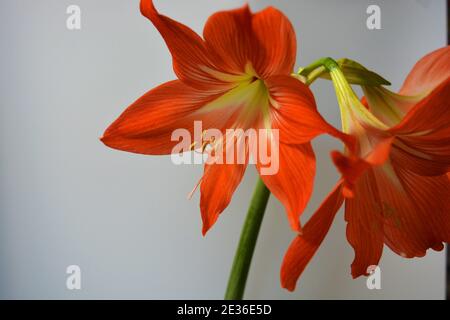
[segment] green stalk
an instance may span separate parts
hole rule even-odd
[[[265,211],[270,194],[270,192],[261,179],[259,178],[253,194],[244,224],[232,267],[225,296],[225,300],[239,300],[243,299],[246,283],[258,235]]]
[[[318,77],[320,76],[327,71],[329,71],[328,72],[337,67],[339,67],[338,63],[333,59],[329,57],[325,57],[317,60],[311,64],[306,67],[299,70],[298,74],[306,77],[309,78],[309,83],[310,83]]]

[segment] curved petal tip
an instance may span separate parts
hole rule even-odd
[[[156,14],[158,14],[156,9],[154,5],[152,0],[141,0],[140,3],[140,10],[142,15],[148,18]]]

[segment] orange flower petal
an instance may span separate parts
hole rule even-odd
[[[279,74],[284,75],[289,75],[293,70],[296,59],[296,37],[294,29],[288,18],[280,11],[272,7],[268,7],[254,15],[252,22],[253,30],[259,42],[262,49],[258,53],[259,59],[254,68],[259,72],[262,77]]]
[[[247,4],[241,8],[227,11],[218,12],[209,17],[204,28],[203,34],[208,52],[216,56],[221,66],[230,73],[238,74],[243,72],[249,62],[252,63],[260,50],[258,50],[259,45],[252,31],[252,14]]]
[[[211,16],[207,22],[203,33],[208,51],[216,55],[224,69],[231,73],[242,72],[250,62],[260,78],[265,78],[271,75],[280,74],[288,75],[293,71],[296,55],[296,38],[294,30],[288,19],[279,11],[271,7],[255,14],[251,13],[249,7],[246,5],[241,8],[233,10],[218,12]]]
[[[273,195],[283,203],[292,229],[297,232],[301,231],[299,217],[305,208],[312,192],[313,183],[315,172],[315,158],[313,150],[310,143],[306,143],[301,145],[289,145],[280,143],[279,148],[279,169],[277,173],[272,175],[263,175],[262,170],[266,165],[258,161],[256,166],[260,174],[263,181]],[[272,152],[272,161],[277,161],[275,160],[276,155]]]
[[[406,79],[399,93],[403,95],[416,95],[428,92],[447,80],[450,74],[450,46],[446,46],[428,54],[416,63]]]
[[[327,197],[309,221],[305,225],[303,229],[303,234],[296,237],[291,244],[283,260],[280,274],[282,287],[292,291],[294,290],[298,279],[314,255],[324,239],[330,228],[336,214],[343,202],[341,183],[338,183],[331,193]]]
[[[213,75],[213,71],[217,69],[217,64],[210,60],[214,57],[209,55],[204,42],[201,37],[188,27],[170,18],[158,13],[153,4],[153,0],[141,0],[140,5],[141,13],[151,21],[158,30],[164,39],[173,57],[173,67],[175,72],[179,79],[196,88],[211,90],[215,87],[222,88],[227,85],[218,79]]]
[[[450,108],[448,108],[448,103],[450,96],[450,74],[448,77],[429,94],[412,108],[401,122],[390,130],[393,134],[404,135],[412,134],[417,135],[425,135],[428,131],[432,131],[449,130],[450,125]]]
[[[213,226],[222,212],[227,207],[230,202],[234,192],[241,181],[247,167],[249,158],[248,141],[244,133],[241,135],[237,134],[225,135],[221,140],[217,140],[213,148],[208,151],[210,162],[206,163],[200,186],[200,206],[203,223],[203,227],[202,231],[203,235]]]
[[[385,203],[392,207],[388,214],[390,222],[384,225],[386,244],[395,252],[407,257],[419,257],[425,255],[427,249],[441,250],[442,242],[450,242],[450,184],[446,175],[430,177],[418,175],[411,171],[405,163],[397,162],[393,158],[392,165],[401,185],[393,187],[391,175],[376,177],[380,184],[380,191]]]
[[[332,135],[342,140],[350,147],[354,144],[354,138],[339,131],[326,122],[317,110],[315,100],[311,91],[305,84],[290,76],[272,76],[265,81],[270,93],[272,108],[271,107],[272,128],[280,130],[280,140],[282,143],[297,144],[308,142],[318,135],[325,133]]]
[[[352,265],[352,275],[356,277],[367,274],[367,268],[371,265],[376,265],[381,256],[383,242],[398,254],[407,257],[422,257],[429,248],[438,249],[442,247],[442,242],[449,241],[450,231],[450,184],[447,175],[432,177],[421,176],[412,172],[409,159],[398,156],[399,152],[392,137],[378,144],[371,153],[364,159],[354,156],[345,156],[339,153],[333,153],[333,159],[345,181],[343,192],[347,197],[346,203],[347,237],[355,252],[355,259]]]
[[[366,96],[364,99],[370,110],[376,117],[388,126],[394,126],[400,123],[407,113],[416,106],[421,103],[421,100],[427,97],[432,91],[443,83],[447,81],[450,76],[450,47],[444,47],[429,54],[417,62],[405,81],[403,86],[398,95],[382,86],[371,86],[363,87],[363,91]]]
[[[350,152],[350,155],[345,155],[338,151],[333,151],[331,154],[332,159],[344,179],[344,189],[343,189],[347,196],[353,197],[353,186],[355,183],[366,171],[374,166],[379,166],[384,164],[388,160],[394,139],[393,137],[381,138],[369,154],[364,159]]]
[[[426,176],[438,176],[450,171],[450,135],[441,139],[429,136],[410,138],[406,139],[402,137],[397,139],[393,147],[394,152],[392,152],[391,158],[395,158],[397,161],[407,165],[410,170],[418,174]]]
[[[213,100],[216,96],[211,96],[201,91],[191,88],[179,80],[175,80],[161,85],[149,91],[126,109],[114,123],[109,126],[101,139],[107,146],[120,150],[144,154],[171,154],[173,148],[180,141],[171,141],[171,135],[174,130],[183,128],[188,130],[194,136],[193,128],[195,120],[203,120],[203,129],[210,127],[222,128],[223,122],[231,114],[226,110],[219,110],[214,113],[207,113],[195,112],[208,102]]]
[[[450,110],[449,106],[450,96],[450,77],[432,91],[429,95],[414,106],[401,122],[390,130],[390,133],[397,136],[398,141],[396,144],[398,151],[397,155],[406,159],[410,159],[415,172],[425,175],[440,175],[450,170]]]
[[[241,181],[246,169],[246,165],[242,164],[212,164],[210,165],[205,165],[205,169],[200,188],[201,195],[200,204],[202,219],[203,223],[202,234],[205,235],[210,228],[214,225],[220,215],[230,202],[234,192]]]
[[[438,250],[442,248],[442,242],[450,241],[450,206],[448,200],[450,196],[450,184],[446,175],[435,177],[426,177],[414,174],[403,165],[393,163],[391,167],[377,167],[367,171],[357,182],[354,189],[355,197],[346,201],[346,217],[349,222],[349,241],[355,249],[356,258],[351,270],[354,276],[365,274],[369,265],[376,264],[381,254],[380,242],[381,238],[394,252],[405,257],[421,257],[425,255],[427,249],[432,248]]]
[[[358,180],[353,190],[355,196],[346,200],[345,209],[345,218],[347,222],[347,228],[346,233],[348,241],[352,246],[355,252],[355,257],[351,267],[351,273],[354,278],[368,274],[368,267],[372,265],[378,265],[382,252],[384,243],[383,240],[383,221],[381,218],[381,200],[379,199],[377,185],[373,175],[372,171],[364,173]]]

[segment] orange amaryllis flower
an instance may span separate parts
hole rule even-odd
[[[217,129],[223,132],[228,129],[264,128],[268,133],[263,139],[268,139],[269,149],[274,145],[272,130],[276,129],[279,133],[279,169],[276,174],[262,175],[263,181],[270,190],[285,206],[291,226],[295,230],[300,231],[299,215],[303,210],[311,194],[315,167],[315,158],[309,141],[317,135],[325,132],[342,137],[340,133],[325,122],[317,111],[313,95],[307,86],[290,75],[294,66],[296,55],[296,38],[291,23],[280,11],[270,7],[258,13],[252,13],[247,6],[234,10],[215,13],[210,17],[205,25],[202,38],[186,26],[158,13],[151,0],[141,0],[141,13],[152,22],[164,39],[173,57],[173,68],[179,79],[163,84],[149,91],[130,106],[125,111],[106,131],[101,139],[107,146],[120,150],[149,155],[171,154],[179,141],[172,141],[171,136],[176,129],[187,129],[194,137],[194,121],[201,121],[205,134],[210,129]],[[242,178],[248,163],[249,146],[247,139],[237,139],[246,151],[244,163],[206,164],[200,187],[201,196],[200,205],[203,224],[203,235],[214,224],[221,212],[225,209]],[[211,143],[212,148],[225,144],[223,140]],[[255,159],[257,168],[260,172],[264,164]],[[197,141],[203,147],[206,141]]]
[[[304,227],[302,235],[295,238],[285,256],[281,272],[282,286],[293,291],[297,280],[325,237],[339,208],[345,201],[345,218],[347,222],[347,239],[354,249],[355,257],[351,268],[353,277],[367,275],[369,266],[378,264],[385,244],[397,254],[408,258],[425,256],[427,249],[443,250],[443,242],[450,242],[450,185],[448,175],[450,168],[450,47],[445,47],[425,56],[415,66],[407,78],[399,94],[395,94],[382,87],[371,87],[363,88],[367,97],[360,102],[338,68],[331,69],[330,74],[334,82],[340,106],[344,131],[357,137],[358,147],[345,153],[333,152],[332,157],[342,176],[341,180]]]

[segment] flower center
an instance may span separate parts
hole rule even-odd
[[[269,99],[269,92],[263,80],[257,75],[250,62],[246,64],[245,71],[242,75],[230,75],[228,80],[233,79],[234,86],[220,97],[202,107],[201,112],[209,112],[224,109],[228,109],[227,115],[237,114],[236,119],[231,127],[226,129],[239,128],[248,128],[255,124],[255,120],[262,119],[264,126],[268,129],[270,128]]]

